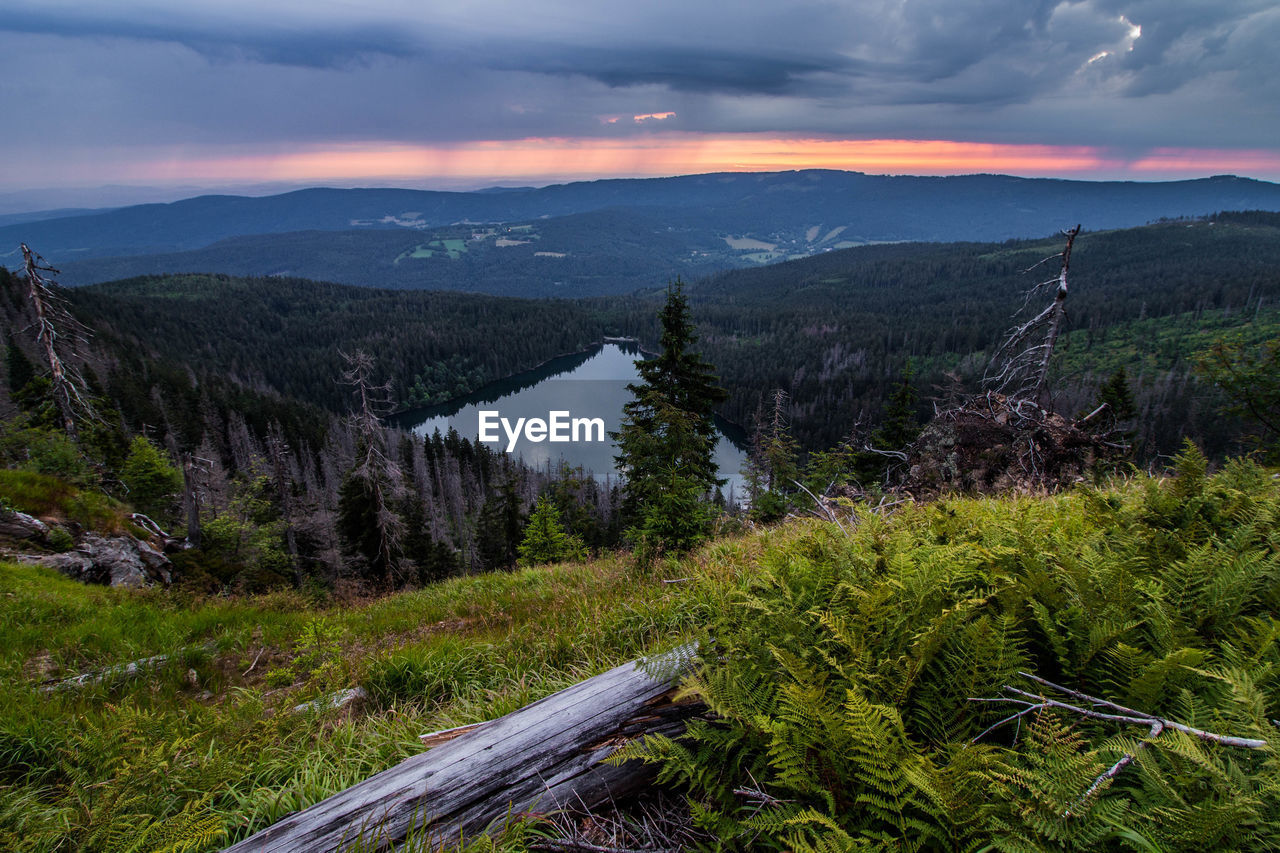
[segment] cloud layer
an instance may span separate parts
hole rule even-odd
[[[781,139],[944,140],[1011,145],[1087,146],[1108,152],[1109,161],[1138,162],[1158,149],[1231,151],[1245,149],[1257,164],[1280,150],[1280,7],[1270,0],[889,0],[787,3],[652,0],[648,3],[484,0],[462,3],[385,0],[364,3],[224,0],[9,1],[0,20],[0,102],[8,119],[0,145],[13,173],[0,176],[0,189],[54,182],[67,170],[112,179],[128,164],[167,164],[177,180],[184,160],[279,154],[344,145],[440,147],[546,138],[610,142],[662,132],[698,135],[762,134]]]

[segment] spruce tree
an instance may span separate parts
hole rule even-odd
[[[622,511],[634,531],[665,531],[662,542],[651,544],[681,550],[694,544],[707,526],[700,520],[695,530],[658,516],[681,511],[690,494],[708,498],[723,481],[718,478],[713,454],[716,441],[714,407],[728,396],[719,385],[713,367],[692,349],[697,340],[683,283],[678,279],[668,287],[666,301],[659,316],[662,328],[660,356],[636,362],[642,381],[627,386],[635,398],[625,406],[621,427],[612,436],[620,449],[616,461],[626,477],[626,498]],[[681,501],[667,500],[674,492],[683,496]]]
[[[1108,407],[1110,415],[1107,421],[1112,424],[1131,420],[1136,416],[1137,412],[1134,400],[1129,387],[1129,380],[1125,368],[1121,365],[1100,388],[1097,400],[1099,404],[1105,403]]]
[[[516,491],[517,484],[514,473],[494,490],[482,505],[476,525],[477,549],[486,569],[512,568],[516,565],[522,529],[521,503]]]
[[[6,357],[9,388],[11,394],[15,394],[23,389],[36,375],[35,366],[18,346],[11,332],[7,336]]]
[[[918,436],[921,430],[916,411],[917,393],[912,383],[914,372],[912,364],[908,361],[891,395],[883,413],[881,423],[870,435],[864,445],[855,455],[854,466],[858,479],[866,486],[882,481],[893,462],[893,457],[884,455],[883,451],[904,451]]]
[[[560,522],[560,516],[552,500],[547,495],[538,499],[525,530],[524,541],[519,545],[520,565],[530,566],[581,558],[584,550],[582,542],[566,532]]]
[[[128,498],[135,508],[144,513],[163,517],[167,515],[183,485],[182,475],[151,441],[142,436],[136,436],[131,444],[129,454],[120,471],[119,477],[128,489]]]

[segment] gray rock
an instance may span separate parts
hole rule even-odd
[[[87,533],[73,551],[40,558],[28,561],[54,568],[68,576],[85,582],[132,588],[142,588],[158,583],[171,583],[171,564],[169,559],[148,544],[129,537],[105,537],[92,533]]]
[[[39,520],[25,513],[7,510],[0,510],[0,536],[16,539],[35,539],[43,541],[49,532],[48,526]]]

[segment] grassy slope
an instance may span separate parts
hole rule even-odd
[[[711,630],[726,653],[725,667],[760,664],[759,675],[805,657],[818,681],[852,678],[877,702],[898,695],[910,742],[941,757],[1003,712],[965,702],[967,696],[992,696],[1022,667],[1047,673],[1133,705],[1234,733],[1269,738],[1278,707],[1280,559],[1280,478],[1241,464],[1208,481],[1186,464],[1187,472],[1171,482],[1141,478],[1049,498],[960,499],[899,509],[886,518],[859,510],[848,530],[812,521],[716,541],[689,558],[640,573],[621,558],[457,579],[425,590],[323,608],[292,592],[257,598],[185,600],[175,591],[128,592],[81,586],[40,570],[0,564],[0,673],[11,699],[0,717],[0,848],[19,850],[121,849],[126,838],[152,843],[168,830],[221,829],[233,841],[418,751],[417,734],[499,715],[631,657]],[[1280,810],[1280,771],[1268,753],[1214,753],[1243,772],[1199,796],[1211,833],[1264,828]],[[999,810],[1018,799],[992,788],[990,770],[960,765],[973,779],[949,793],[938,824],[956,837],[983,837],[991,820],[1014,821],[1008,838],[1023,837],[1022,818]],[[70,695],[43,696],[34,689],[40,680],[183,648],[190,650],[156,676]],[[1107,793],[1115,809],[1188,779],[1167,774],[1153,757]],[[374,697],[356,711],[293,715],[296,703],[358,682]],[[1109,740],[1057,782],[1070,803],[1115,756]],[[756,683],[727,667],[720,692],[796,691],[795,671]],[[1019,767],[1023,750],[1002,750],[996,737],[972,759]],[[834,651],[857,638],[868,647],[825,675],[820,657]],[[993,648],[992,619],[1013,631],[1012,646]],[[784,780],[760,775],[761,782],[794,797]],[[1219,849],[1203,840],[1166,849]],[[1244,679],[1247,697],[1221,686]],[[909,691],[898,684],[906,673],[919,680]],[[733,704],[722,696],[723,714],[734,720]],[[1135,805],[1132,824],[1148,826]],[[1051,819],[1063,804],[1046,800]],[[1255,823],[1231,817],[1243,808]]]
[[[153,841],[193,814],[210,818],[232,841],[418,752],[417,734],[498,716],[655,647],[676,645],[691,629],[687,593],[650,575],[633,575],[619,558],[600,561],[458,579],[431,588],[346,607],[321,607],[292,592],[251,599],[186,600],[172,591],[129,592],[81,585],[42,569],[0,563],[0,675],[9,696],[0,719],[0,850],[116,849],[149,827]],[[145,657],[187,650],[150,678],[50,696],[36,691],[38,682]],[[356,713],[293,714],[294,704],[358,683],[367,685],[374,697]]]

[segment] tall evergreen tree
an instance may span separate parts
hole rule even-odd
[[[511,568],[516,565],[519,554],[518,550],[522,535],[521,503],[516,491],[516,476],[513,472],[488,498],[481,507],[477,523],[476,535],[478,551],[486,569]]]
[[[566,532],[560,522],[559,514],[553,501],[547,495],[538,499],[525,530],[524,538],[519,547],[521,565],[537,565],[581,558],[584,552],[583,544],[580,540]]]
[[[12,333],[7,333],[6,359],[10,394],[15,394],[26,386],[36,375],[35,366],[15,342]]]
[[[622,424],[613,437],[620,451],[615,460],[626,477],[627,495],[622,511],[635,530],[668,531],[671,537],[658,545],[681,550],[696,543],[698,531],[690,531],[686,525],[673,525],[652,516],[676,511],[684,502],[666,500],[674,492],[710,496],[720,484],[713,455],[716,439],[713,415],[715,406],[726,399],[727,393],[720,387],[712,365],[692,349],[697,340],[683,283],[678,279],[668,287],[666,301],[659,315],[662,329],[660,356],[650,360],[637,360],[641,381],[627,386],[635,398],[625,406]]]

